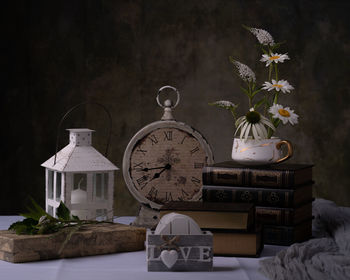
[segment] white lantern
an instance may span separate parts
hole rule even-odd
[[[70,133],[69,137],[70,143],[57,153],[55,161],[55,155],[40,165],[46,168],[46,211],[51,215],[56,216],[56,212],[61,200],[70,209],[72,214],[77,216],[81,219],[97,219],[99,220],[112,219],[113,213],[114,171],[119,169],[94,148],[91,145],[91,137],[93,130],[82,128],[76,129],[68,129]]]

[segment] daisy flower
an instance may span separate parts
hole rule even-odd
[[[261,29],[253,28],[248,28],[248,29],[251,33],[255,35],[258,40],[260,44],[264,45],[268,45],[272,46],[275,44],[274,41],[274,40],[270,33],[265,30]]]
[[[256,139],[266,139],[268,135],[267,131],[266,126],[271,128],[274,132],[275,128],[274,125],[265,117],[260,114],[252,108],[251,108],[249,112],[244,116],[238,118],[235,124],[237,128],[235,132],[235,135],[240,129],[240,139],[245,138],[243,139],[247,140],[250,133],[252,133],[253,138]]]
[[[298,123],[298,115],[294,113],[294,110],[292,110],[288,107],[283,108],[283,106],[278,104],[273,104],[269,109],[269,113],[271,113],[275,119],[279,119],[285,124],[288,122],[293,125]]]
[[[268,91],[270,91],[274,89],[277,91],[281,91],[280,90],[284,93],[288,93],[295,88],[287,82],[289,81],[283,80],[281,80],[277,81],[273,79],[272,79],[271,83],[266,81],[263,85],[262,89],[264,89]]]
[[[246,65],[240,62],[235,60],[231,57],[230,58],[231,63],[233,63],[236,68],[236,71],[243,81],[248,82],[256,82],[256,77],[254,72]]]
[[[290,59],[288,55],[287,54],[283,54],[273,53],[271,55],[263,54],[261,59],[259,60],[262,62],[266,62],[266,67],[268,67],[272,62],[279,63],[279,62],[282,63],[287,59]]]

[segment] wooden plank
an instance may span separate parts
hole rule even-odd
[[[17,263],[61,258],[80,257],[85,256],[107,254],[119,252],[123,252],[143,250],[146,237],[146,232],[145,228],[136,227],[119,224],[111,224],[104,223],[92,225],[84,225],[72,235],[68,242],[63,246],[64,243],[67,238],[67,230],[57,233],[46,235],[17,235],[11,231],[0,231],[0,259],[11,262]]]

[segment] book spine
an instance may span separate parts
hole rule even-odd
[[[256,206],[255,216],[255,220],[258,225],[293,225],[294,223],[294,210],[291,208],[287,208],[283,209],[283,208],[264,207]]]
[[[264,226],[263,231],[263,243],[266,244],[288,246],[294,243],[294,232],[293,227],[288,227],[268,226]]]
[[[203,170],[203,184],[206,185],[249,186],[260,187],[283,188],[289,188],[295,185],[295,175],[294,171],[284,170],[265,170],[261,169],[241,168],[232,168],[210,167],[204,167]]]
[[[301,227],[297,226],[279,226],[265,225],[263,228],[263,240],[264,244],[288,246],[294,243],[298,242],[302,242],[306,240],[311,238],[312,234],[312,230],[311,221],[308,222]]]
[[[294,190],[253,188],[240,187],[208,186],[204,185],[202,189],[202,198],[204,202],[244,202],[255,203],[256,206],[286,207],[292,207],[294,202],[293,200],[294,196]]]

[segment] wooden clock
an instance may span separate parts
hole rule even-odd
[[[213,163],[213,155],[210,146],[202,135],[193,128],[181,122],[176,121],[172,114],[172,110],[179,104],[180,98],[180,94],[176,88],[169,86],[165,86],[159,89],[156,99],[159,106],[164,109],[164,114],[160,121],[154,122],[146,126],[136,133],[129,143],[124,154],[123,163],[123,175],[127,186],[132,195],[142,204],[150,207],[153,209],[158,209],[167,202],[174,201],[195,201],[201,199],[202,189],[202,168],[207,165]],[[175,103],[168,99],[162,104],[158,98],[164,89],[170,89],[175,91],[177,95],[177,99]]]

